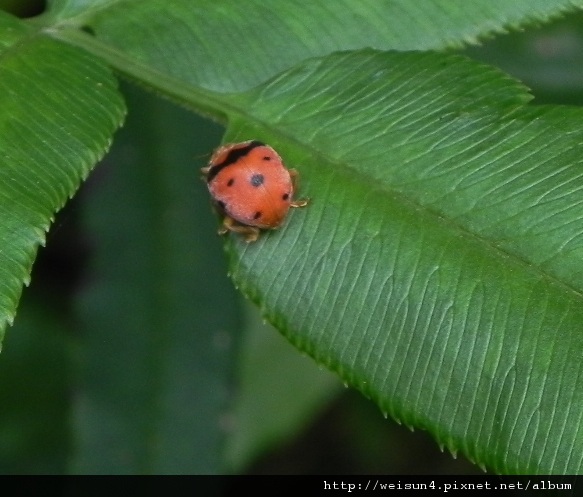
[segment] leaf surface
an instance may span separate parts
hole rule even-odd
[[[7,322],[12,323],[23,283],[28,283],[32,263],[39,245],[43,243],[54,214],[75,191],[97,161],[107,150],[115,130],[120,124],[124,115],[124,106],[116,87],[116,83],[107,67],[90,54],[38,33],[9,16],[0,12],[0,247],[0,340]]]
[[[249,115],[232,121],[228,141],[259,138],[276,147],[290,165],[302,171],[300,195],[312,199],[308,208],[294,210],[283,232],[267,233],[258,243],[248,245],[234,238],[232,247],[235,281],[243,290],[262,306],[267,317],[296,345],[376,401],[384,411],[407,424],[430,430],[441,444],[501,473],[576,473],[581,471],[581,361],[583,310],[581,266],[583,251],[581,110],[525,105],[530,98],[523,87],[496,71],[458,57],[365,51],[339,54],[308,62],[254,91],[230,98]]]
[[[74,41],[111,59],[120,71],[141,78],[151,78],[150,83],[156,87],[163,84],[171,94],[189,90],[174,86],[171,80],[222,92],[242,91],[256,85],[308,58],[325,55],[335,51],[360,49],[368,47],[385,50],[437,50],[477,43],[479,39],[551,18],[583,6],[582,0],[491,0],[487,2],[460,0],[426,0],[422,3],[405,0],[319,0],[248,0],[243,3],[237,0],[212,0],[160,2],[155,0],[130,1],[121,0],[102,3],[81,13],[75,2],[64,2],[54,13],[62,24],[85,25],[96,34],[95,44],[70,33]],[[116,57],[127,58],[126,62],[115,62]]]

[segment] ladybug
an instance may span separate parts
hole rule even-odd
[[[293,200],[298,174],[296,170],[286,168],[281,158],[273,148],[259,141],[251,140],[244,142],[224,145],[215,150],[207,167],[200,169],[206,180],[209,191],[218,210],[225,217],[218,234],[224,234],[230,231],[242,234],[246,242],[253,242],[257,240],[261,230],[274,229],[279,228],[285,219],[290,207],[302,207],[308,204],[308,200]]]

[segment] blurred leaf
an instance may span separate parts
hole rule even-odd
[[[79,307],[85,326],[83,358],[84,367],[76,403],[77,453],[73,462],[74,472],[103,474],[184,473],[217,473],[223,471],[223,440],[230,427],[231,386],[237,338],[233,333],[240,322],[238,300],[226,274],[223,252],[214,231],[215,222],[206,193],[193,159],[202,152],[196,145],[218,135],[218,131],[196,120],[189,114],[153,97],[127,89],[130,111],[127,124],[90,189],[87,224],[93,247],[90,284]]]
[[[18,320],[13,329],[0,361],[0,396],[2,407],[0,411],[0,474],[61,474],[65,471],[67,456],[70,446],[69,419],[71,369],[70,339],[67,335],[71,330],[53,308],[37,298],[30,298],[30,290],[23,299]]]
[[[532,88],[538,101],[580,104],[583,98],[583,13],[580,12],[542,27],[512,34],[489,41],[481,47],[471,47],[466,51],[470,56],[497,66],[518,78]]]
[[[76,190],[82,180],[107,149],[114,131],[122,122],[124,107],[116,88],[116,82],[103,64],[85,52],[25,28],[21,22],[0,11],[0,247],[0,345],[6,324],[13,320],[23,283],[28,283],[31,268],[38,246],[42,244],[54,214]]]
[[[227,457],[230,465],[235,472],[240,472],[266,451],[298,434],[310,420],[342,390],[337,377],[324,370],[320,369],[308,358],[297,353],[274,329],[259,322],[255,308],[249,312],[251,318],[242,343],[239,389],[235,406],[235,429],[230,437],[227,449]]]

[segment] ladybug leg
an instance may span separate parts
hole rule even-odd
[[[200,169],[202,175],[204,179],[206,179],[210,170],[210,167],[204,167]]]
[[[303,207],[309,204],[309,199],[301,199],[299,200],[295,200],[290,203],[290,206],[293,207]]]
[[[228,216],[224,218],[222,226],[219,228],[218,232],[221,236],[229,232],[229,231],[241,234],[243,235],[246,242],[249,243],[254,242],[258,239],[260,232],[259,228],[251,226],[241,225]]]
[[[289,172],[294,192],[296,192],[298,187],[299,179],[299,174],[297,170],[293,169],[289,169]],[[298,200],[292,200],[290,204],[291,207],[304,207],[309,203],[309,199],[300,199]]]

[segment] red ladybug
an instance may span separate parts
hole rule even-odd
[[[223,224],[219,231],[219,235],[231,231],[243,234],[247,242],[257,241],[261,229],[277,229],[283,222],[290,208],[307,206],[308,200],[293,200],[295,185],[298,174],[296,170],[286,168],[281,158],[273,148],[259,141],[253,140],[240,143],[223,145],[214,152],[207,167],[200,169],[206,179],[209,191],[220,213],[224,216]]]

